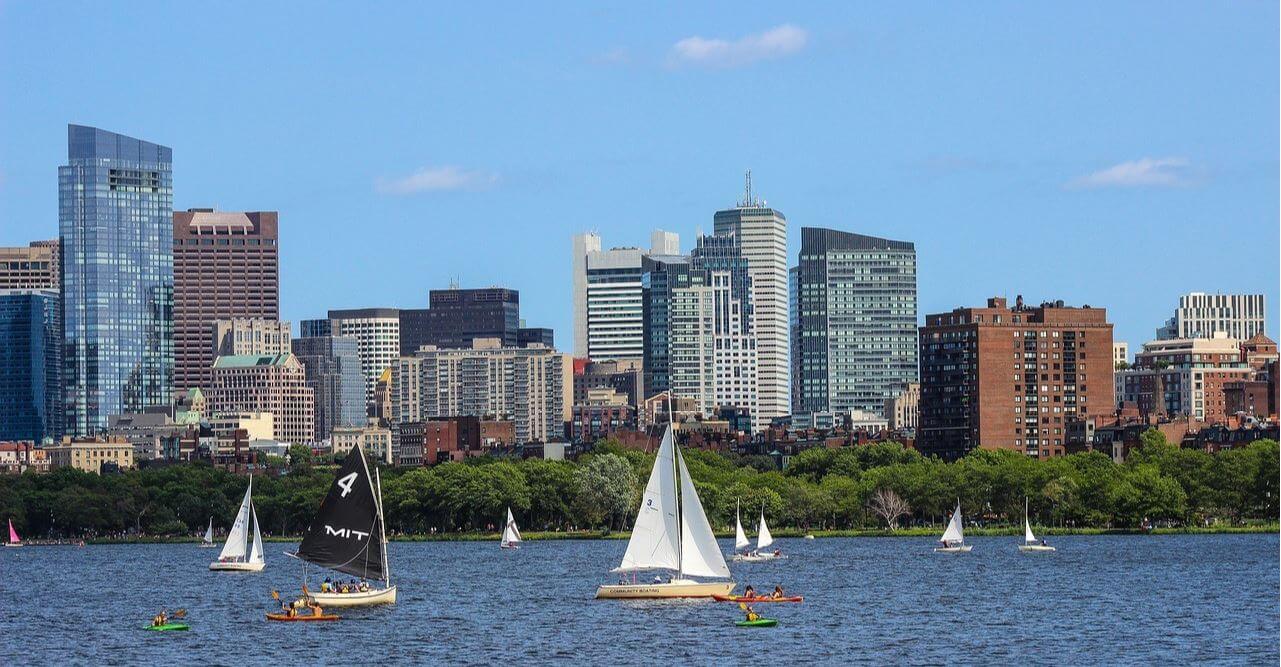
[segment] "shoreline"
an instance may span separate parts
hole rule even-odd
[[[1159,528],[1148,531],[1136,528],[1062,528],[1038,527],[1036,534],[1046,536],[1084,536],[1270,534],[1281,534],[1281,523],[1236,526]],[[937,537],[942,532],[943,526],[903,528],[892,532],[885,529],[857,529],[816,531],[810,532],[816,539],[841,538]],[[524,541],[585,540],[624,540],[630,538],[630,531],[604,531],[544,532],[531,531],[521,534]],[[388,535],[388,542],[498,542],[500,533],[454,533],[401,535]],[[156,537],[101,538],[85,538],[85,543],[91,545],[163,544],[198,544],[201,540],[196,537]],[[965,529],[967,537],[1017,537],[1023,534],[1022,526],[1008,527],[973,527]],[[774,538],[802,538],[806,533],[794,530],[774,531]],[[264,542],[297,542],[302,536],[264,536]],[[733,531],[716,532],[718,538],[734,538]],[[76,542],[63,540],[62,547]]]

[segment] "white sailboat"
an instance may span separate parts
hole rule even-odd
[[[213,539],[212,518],[210,518],[208,527],[202,539],[200,546],[202,548],[213,548],[217,546]]]
[[[323,586],[320,592],[306,591],[321,607],[360,607],[396,603],[397,587],[391,583],[381,496],[380,478],[376,469],[371,476],[362,448],[358,444],[347,455],[296,553],[290,555],[324,568],[359,577],[360,583],[343,591],[343,586]],[[382,587],[369,586],[369,580],[382,582]]]
[[[513,515],[509,507],[507,509],[507,517],[506,522],[500,543],[500,547],[506,549],[520,549],[521,537]]]
[[[1028,499],[1025,498],[1025,530],[1024,543],[1018,547],[1020,552],[1051,552],[1056,551],[1055,547],[1050,546],[1042,541],[1038,541],[1034,535],[1030,526],[1028,507]]]
[[[252,503],[252,476],[247,490],[226,542],[217,560],[209,564],[209,569],[217,571],[256,572],[262,571],[265,566],[260,530],[255,510]],[[252,541],[249,540],[252,531]]]
[[[700,582],[687,577],[727,578],[731,576],[680,452],[674,441],[670,424],[663,437],[622,562],[614,572],[634,575],[632,582],[601,585],[596,592],[597,599],[637,599],[706,597],[729,594],[736,585],[732,582]],[[636,581],[635,572],[669,569],[675,573],[669,580],[641,583]]]
[[[741,522],[741,515],[739,507],[736,504],[736,520],[735,551],[734,560],[741,560],[742,556],[747,552],[750,542],[746,535]]]
[[[942,546],[934,548],[934,552],[953,553],[969,553],[973,546],[964,544],[964,539],[960,504],[958,499],[955,509],[944,533],[939,541]]]
[[[735,560],[750,562],[756,562],[768,560],[774,560],[783,557],[782,553],[765,551],[765,549],[773,544],[774,540],[767,525],[762,507],[759,521],[757,541],[756,549],[748,553],[736,556]]]

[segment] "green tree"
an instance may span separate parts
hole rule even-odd
[[[577,518],[586,526],[604,525],[609,528],[620,527],[634,505],[634,498],[636,494],[637,477],[629,463],[623,457],[616,454],[594,455],[590,462],[575,471],[576,502]]]

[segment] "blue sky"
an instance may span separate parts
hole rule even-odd
[[[742,192],[742,171],[751,167],[759,192],[789,217],[793,262],[802,226],[823,226],[917,243],[921,315],[977,304],[993,294],[1107,307],[1118,338],[1137,346],[1174,310],[1178,294],[1189,291],[1265,292],[1274,338],[1278,312],[1278,6],[1276,2],[1003,4],[744,3],[517,6],[462,10],[467,3],[162,3],[74,4],[0,1],[0,245],[54,237],[57,229],[56,167],[65,161],[66,123],[89,124],[169,145],[175,152],[175,207],[281,211],[283,316],[296,322],[334,307],[426,305],[427,291],[457,279],[465,286],[503,285],[520,289],[523,316],[534,326],[553,326],[562,347],[571,344],[570,236],[596,229],[608,245],[644,245],[653,227],[679,231],[684,247]]]

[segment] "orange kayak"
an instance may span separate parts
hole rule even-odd
[[[324,614],[320,615],[308,614],[300,614],[292,616],[284,613],[266,613],[267,620],[289,622],[322,621],[336,621],[340,619],[340,616],[332,614]]]
[[[803,601],[803,596],[795,596],[775,597],[771,596],[755,597],[750,597],[735,595],[711,595],[715,601],[727,602],[754,603],[784,602],[799,603]]]

